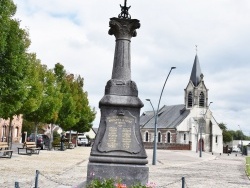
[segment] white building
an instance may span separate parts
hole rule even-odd
[[[187,86],[184,90],[184,98],[185,104],[174,105],[170,106],[164,106],[159,110],[157,125],[158,129],[157,138],[158,144],[166,148],[175,149],[189,149],[193,151],[199,150],[202,145],[202,150],[207,152],[222,153],[223,151],[223,142],[222,131],[218,125],[209,107],[210,103],[208,101],[208,90],[204,83],[204,77],[201,71],[198,56],[196,55],[191,73],[190,79]],[[141,116],[140,123],[141,131],[145,144],[146,145],[154,140],[154,126],[155,122],[154,115],[154,111],[144,112]]]

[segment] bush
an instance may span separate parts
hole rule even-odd
[[[87,187],[88,188],[155,188],[156,185],[153,183],[149,183],[146,185],[141,185],[140,183],[133,185],[129,187],[127,187],[125,183],[124,185],[121,181],[121,179],[115,180],[111,178],[109,179],[104,179],[102,180],[96,179],[92,181],[91,182]]]

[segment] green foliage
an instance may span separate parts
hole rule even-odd
[[[219,125],[219,126],[222,130],[223,138],[223,142],[226,143],[232,141],[232,137],[231,133],[227,130],[226,124],[222,123],[217,124]]]
[[[32,133],[36,132],[35,131],[35,129],[34,122],[30,122],[25,119],[23,121],[22,128],[22,132],[27,132],[28,136]],[[38,133],[41,133],[42,135],[43,131],[43,126],[44,126],[43,124],[39,124],[38,127]]]
[[[13,115],[23,114],[25,120],[23,130],[30,133],[34,131],[40,123],[56,123],[66,130],[70,130],[73,126],[77,130],[88,130],[92,127],[92,123],[95,117],[95,111],[89,107],[87,92],[83,90],[84,81],[79,75],[76,79],[73,74],[67,74],[63,66],[59,63],[56,64],[54,69],[49,69],[38,60],[35,53],[28,53],[28,49],[30,45],[29,33],[24,29],[20,28],[20,21],[13,18],[16,12],[16,7],[12,0],[0,0],[0,117],[7,119],[13,117]],[[29,123],[34,122],[34,127]]]
[[[87,184],[87,188],[154,188],[155,186],[154,184],[150,185],[143,185],[140,183],[135,184],[131,186],[129,186],[129,187],[122,183],[121,179],[117,179],[117,180],[111,178],[109,179],[102,179],[104,180],[94,179],[88,186]]]
[[[104,179],[103,181],[96,179],[92,181],[87,187],[88,188],[115,188],[115,184],[114,186],[115,182],[114,179]]]
[[[246,157],[246,172],[249,177],[250,175],[250,157]]]
[[[25,30],[20,28],[19,22],[11,17],[15,15],[16,7],[12,0],[2,0],[0,3],[0,54],[0,117],[6,119],[16,114],[21,110],[24,103],[27,99],[29,92],[27,88],[28,75],[29,65],[27,51],[30,44],[30,41],[28,37],[28,32]]]
[[[233,140],[250,140],[250,137],[249,137],[245,135],[244,134],[241,130],[233,131],[235,130],[228,130],[226,126],[227,125],[223,123],[219,123],[219,127],[222,129],[223,133],[223,141],[224,143],[229,142]]]

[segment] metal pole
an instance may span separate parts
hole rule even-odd
[[[154,141],[153,156],[153,160],[152,165],[156,165],[156,159],[157,143],[158,140],[157,135],[157,130],[158,116],[160,103],[163,92],[167,81],[172,70],[176,68],[177,67],[171,67],[171,68],[165,81],[161,92],[159,100],[157,109],[155,117],[155,121],[154,134]]]
[[[182,188],[185,188],[185,177],[182,177]]]
[[[199,129],[200,133],[200,157],[202,157],[202,132],[201,127],[199,122],[199,127],[200,131]]]
[[[155,135],[157,131],[157,127],[155,127],[154,136],[154,148],[158,147],[157,146],[156,137],[156,135]],[[149,101],[152,107],[154,114],[154,119],[156,119],[156,116],[154,108],[150,99],[146,99],[146,101]],[[155,158],[153,157],[152,161],[152,164],[155,165]],[[155,156],[156,158],[156,153],[153,152],[153,156],[154,156]]]
[[[241,132],[242,133],[241,138],[241,152],[243,156],[243,144],[242,137],[243,133],[241,129],[240,125],[238,125]]]
[[[39,171],[37,169],[36,171],[35,184],[35,188],[38,188],[38,179]]]

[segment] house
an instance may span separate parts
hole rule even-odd
[[[16,142],[17,143],[21,142],[22,136],[21,132],[22,130],[22,125],[23,119],[22,115],[14,115],[12,121],[12,125],[10,125],[10,120],[9,118],[7,119],[0,118],[0,141],[3,142],[7,142],[9,137],[12,136],[12,142]]]
[[[223,151],[223,142],[222,131],[218,125],[209,107],[211,103],[208,102],[208,89],[204,82],[204,77],[201,70],[197,54],[196,54],[190,78],[188,82],[187,86],[184,90],[184,104],[180,104],[168,106],[164,105],[159,111],[157,115],[157,131],[156,138],[158,143],[158,147],[165,149],[183,149],[195,151],[199,150],[202,146],[202,150],[207,152],[222,153]],[[154,139],[154,130],[155,124],[154,111],[148,111],[141,114],[140,121],[141,132],[145,147],[152,147]]]

